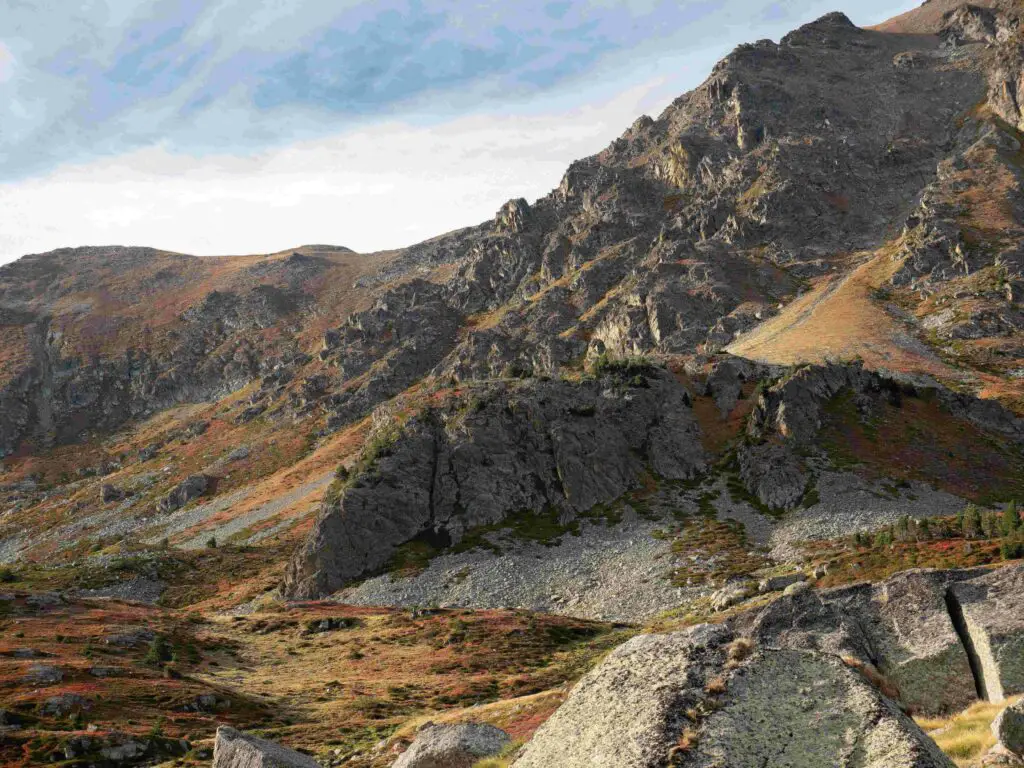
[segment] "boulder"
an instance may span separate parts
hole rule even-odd
[[[480,759],[498,754],[511,742],[510,737],[503,731],[489,724],[466,723],[453,725],[438,725],[430,724],[420,729],[412,744],[394,764],[392,768],[472,768]]]
[[[998,702],[1006,695],[1024,692],[1024,566],[1012,565],[993,570],[983,569],[941,571],[912,569],[880,583],[786,594],[762,610],[736,617],[733,625],[762,645],[818,650],[845,656],[876,668],[898,694],[901,702],[913,711],[938,714],[962,710],[979,697]]]
[[[54,685],[62,681],[64,675],[62,670],[58,667],[50,665],[40,664],[32,664],[24,678],[26,682],[33,683],[39,685]]]
[[[112,484],[103,484],[101,487],[101,500],[105,503],[122,500],[125,496],[124,491]]]
[[[171,491],[160,503],[160,510],[164,512],[170,512],[185,506],[188,502],[205,494],[211,487],[211,478],[203,474],[197,474],[189,476]]]
[[[1017,756],[1024,757],[1024,701],[1020,701],[1014,705],[1006,708],[998,715],[992,724],[992,731],[999,746]]]
[[[979,572],[972,578],[955,581],[950,584],[947,599],[954,619],[963,621],[957,628],[971,657],[979,689],[986,699],[1000,702],[1005,696],[1024,693],[1024,566],[1017,565]]]
[[[717,612],[723,611],[742,602],[751,596],[752,591],[749,585],[743,584],[726,585],[713,593],[710,600],[712,609]]]
[[[78,694],[70,693],[65,693],[47,698],[42,707],[41,711],[46,714],[58,717],[64,717],[74,712],[91,708],[91,702],[86,698]]]
[[[617,768],[660,768],[666,765],[743,768],[814,768],[855,764],[867,768],[951,768],[952,764],[910,718],[855,671],[831,654],[787,649],[756,648],[748,657],[734,652],[735,637],[726,626],[701,625],[675,634],[638,636],[617,649],[578,683],[568,698],[526,746],[513,768],[587,768],[613,765]]]
[[[788,574],[770,577],[763,579],[759,582],[758,589],[759,593],[764,593],[784,590],[791,585],[805,580],[804,575],[799,573]]]
[[[220,726],[216,733],[213,761],[213,768],[320,768],[318,763],[311,757],[271,741],[245,734],[226,726]]]

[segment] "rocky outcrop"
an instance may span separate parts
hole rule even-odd
[[[819,448],[817,441],[828,408],[839,396],[850,397],[858,418],[870,418],[884,403],[900,407],[904,398],[935,399],[952,419],[961,419],[1011,442],[1024,444],[1024,420],[996,402],[956,392],[934,383],[923,385],[903,377],[899,379],[867,369],[858,363],[804,366],[787,373],[762,391],[747,422],[746,441],[736,449],[740,477],[748,491],[769,507],[791,508],[802,498],[812,474],[805,457]]]
[[[948,768],[953,765],[909,718],[858,674],[830,653],[748,647],[723,626],[701,625],[677,634],[640,636],[621,646],[578,683],[563,706],[541,727],[513,765],[518,768],[578,767],[610,764],[624,768],[653,768],[667,765],[778,768],[817,768],[821,766],[855,764],[869,768]]]
[[[383,568],[399,546],[418,537],[440,546],[458,543],[470,528],[499,523],[513,512],[553,510],[564,523],[596,504],[612,500],[634,486],[644,470],[673,479],[690,478],[703,469],[704,460],[686,389],[667,371],[642,366],[576,384],[560,381],[527,381],[517,385],[480,387],[450,406],[413,417],[400,432],[383,432],[369,442],[375,448],[364,469],[327,496],[314,530],[287,570],[285,591],[292,596],[309,597],[331,593],[351,580]]]
[[[474,723],[452,725],[440,725],[428,724],[420,729],[411,745],[394,764],[392,768],[471,768],[483,758],[498,754],[512,741],[505,732],[491,725]]]
[[[242,733],[228,726],[221,726],[217,729],[214,748],[213,768],[319,768],[319,764],[311,757],[270,741]]]
[[[1006,695],[1024,691],[1021,663],[1024,640],[1024,566],[1010,566],[995,570],[939,571],[908,571],[876,585],[867,584],[784,596],[761,611],[738,618],[734,628],[760,645],[820,651],[840,655],[877,670],[893,687],[893,695],[912,711],[931,713],[957,712],[980,698],[999,702]]]

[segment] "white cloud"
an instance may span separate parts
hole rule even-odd
[[[663,102],[664,81],[656,80],[589,107],[578,106],[536,115],[474,115],[427,126],[390,122],[247,157],[217,156],[196,159],[156,147],[105,160],[64,167],[44,177],[0,185],[0,261],[64,246],[91,244],[147,245],[201,255],[273,251],[310,242],[342,244],[364,252],[401,246],[489,218],[510,196],[534,199],[556,186],[569,161],[600,150],[654,100]]]

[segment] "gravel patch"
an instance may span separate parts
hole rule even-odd
[[[776,561],[800,558],[800,550],[796,545],[801,541],[841,538],[859,531],[870,531],[896,522],[904,516],[918,519],[928,517],[953,515],[966,504],[963,499],[934,489],[923,483],[913,482],[907,487],[899,487],[865,480],[849,473],[823,472],[816,483],[821,502],[809,508],[788,513],[775,528],[770,538],[772,556]]]
[[[217,497],[211,501],[178,511],[169,515],[157,524],[152,530],[156,532],[146,539],[146,543],[151,544],[159,543],[163,538],[167,538],[198,525],[247,498],[251,491],[247,488],[242,488],[234,492]]]
[[[140,577],[103,588],[77,590],[72,593],[73,597],[86,598],[106,598],[151,604],[155,604],[167,587],[166,582]]]
[[[670,542],[651,535],[660,527],[656,522],[634,519],[610,527],[582,522],[580,535],[565,534],[556,547],[526,542],[502,542],[503,555],[480,551],[438,556],[421,574],[413,577],[378,576],[334,595],[334,599],[346,603],[365,605],[428,606],[478,608],[516,608],[610,621],[641,622],[685,601],[688,591],[671,585],[667,577],[674,566]]]
[[[333,472],[328,472],[265,504],[249,512],[206,530],[181,544],[182,549],[197,549],[205,547],[211,536],[220,541],[226,541],[236,534],[240,533],[257,523],[272,518],[285,511],[292,505],[309,495],[326,489],[333,479]]]

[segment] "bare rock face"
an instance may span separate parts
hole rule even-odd
[[[670,479],[691,478],[705,466],[687,390],[667,371],[646,367],[576,384],[559,381],[530,381],[514,386],[484,387],[454,406],[415,417],[380,449],[368,469],[326,498],[316,526],[287,571],[285,591],[293,596],[310,597],[333,593],[350,580],[383,568],[398,546],[419,537],[439,545],[457,544],[469,528],[499,523],[512,512],[554,510],[564,523],[599,503],[613,500],[632,487],[646,468]]]
[[[761,393],[747,423],[747,441],[736,449],[740,477],[747,489],[767,506],[785,509],[794,507],[804,494],[810,478],[810,472],[803,455],[815,448],[828,405],[838,396],[849,396],[858,413],[868,415],[882,403],[899,405],[904,397],[931,397],[936,399],[951,419],[959,419],[1018,443],[1024,444],[1024,420],[996,402],[958,393],[937,384],[921,386],[867,369],[858,363],[843,364],[808,365],[784,375]]]
[[[1024,567],[1010,566],[995,570],[935,571],[928,570],[908,571],[875,585],[867,584],[784,596],[759,612],[737,619],[735,627],[761,645],[822,651],[839,655],[876,669],[892,687],[892,694],[914,712],[945,713],[961,710],[979,698],[998,702],[1006,695],[1024,691],[1021,669],[1024,640]]]
[[[990,701],[1000,701],[1006,696],[1024,692],[1024,568],[1018,566],[1000,568],[974,578],[954,582],[949,586],[948,599],[952,614],[971,657],[972,667],[980,695]]]
[[[227,726],[222,726],[217,729],[214,749],[213,768],[319,768],[319,765],[313,758],[270,741],[247,735]]]
[[[419,730],[413,743],[394,764],[392,768],[472,768],[480,759],[500,753],[512,740],[504,731],[488,724],[467,723],[454,725],[429,725]]]
[[[667,765],[742,768],[817,768],[855,764],[869,768],[949,768],[952,764],[910,719],[859,675],[833,655],[817,652],[755,648],[741,653],[731,632],[723,626],[701,625],[676,634],[640,636],[619,647],[604,662],[580,681],[560,709],[541,727],[513,765],[517,768],[588,768],[599,764],[628,768],[653,768]]]

